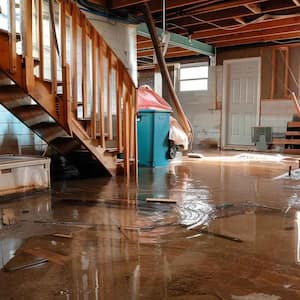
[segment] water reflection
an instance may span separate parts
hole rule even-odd
[[[21,229],[34,240],[24,242],[27,247],[42,247],[69,256],[69,261],[60,267],[51,262],[42,268],[10,273],[0,272],[0,299],[8,299],[12,296],[17,299],[29,294],[33,299],[51,299],[55,296],[66,299],[231,299],[233,295],[248,295],[262,292],[270,296],[274,290],[283,299],[300,299],[300,272],[299,268],[300,230],[300,214],[293,215],[298,207],[298,198],[294,192],[271,178],[283,171],[268,168],[264,165],[239,164],[203,162],[174,165],[170,168],[148,169],[140,170],[139,190],[127,185],[118,179],[103,180],[95,179],[55,184],[49,212],[44,214],[44,223],[31,223],[31,227]],[[145,202],[146,197],[176,199],[176,204]],[[72,233],[72,238],[66,239],[51,236],[53,232]],[[32,289],[32,278],[38,278],[41,289]],[[36,210],[32,220],[43,214]],[[17,231],[8,233],[6,239],[11,238]],[[287,214],[283,213],[288,204],[291,208]],[[131,206],[130,200],[138,202]],[[22,285],[22,290],[15,288]]]
[[[14,257],[15,253],[15,251],[19,248],[22,243],[22,239],[12,238],[7,238],[5,239],[1,239],[0,242],[0,269],[2,269],[10,259]]]

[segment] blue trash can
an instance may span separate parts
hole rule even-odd
[[[141,110],[137,114],[137,127],[138,149],[138,156],[139,166],[154,167],[167,166],[169,162],[168,160],[169,136],[169,129],[170,111]]]

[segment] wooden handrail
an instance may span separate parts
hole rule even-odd
[[[296,110],[296,112],[300,118],[300,108],[299,103],[296,96],[294,92],[292,92],[291,95],[291,100],[293,101],[295,110]]]
[[[38,0],[34,6],[32,0],[22,0],[22,28],[23,58],[25,63],[24,76],[24,89],[29,93],[35,86],[36,79],[43,83],[46,78],[51,80],[51,88],[49,92],[56,96],[59,116],[57,119],[64,128],[68,128],[68,121],[72,120],[73,128],[81,128],[87,133],[80,136],[88,136],[95,148],[100,147],[104,149],[109,145],[116,148],[119,154],[124,153],[124,167],[126,176],[130,176],[130,161],[137,162],[136,143],[136,125],[135,121],[136,107],[136,87],[124,64],[117,56],[74,2],[67,0],[58,0],[58,5],[49,2],[49,11],[53,17],[45,17],[46,8],[42,0]],[[11,73],[15,72],[17,58],[16,49],[16,13],[15,1],[8,0],[10,4],[10,56],[9,60]],[[38,72],[34,72],[33,50],[37,50],[39,57]],[[37,45],[33,45],[33,32],[37,33],[38,41]],[[55,24],[55,14],[60,16],[59,24]],[[48,22],[49,36],[44,27],[45,22]],[[72,51],[68,53],[68,43],[72,43]],[[107,61],[106,68],[103,67],[105,59]],[[93,82],[86,82],[90,77]],[[80,109],[78,105],[82,106],[82,115]],[[88,69],[86,65],[92,63]],[[60,40],[58,46],[57,36]],[[79,122],[75,127],[74,122]],[[72,132],[72,126],[69,127]]]

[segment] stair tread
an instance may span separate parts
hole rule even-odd
[[[292,122],[288,122],[287,125],[289,127],[299,127],[300,129],[300,121],[290,121]]]
[[[61,129],[60,125],[56,124],[58,123],[52,122],[41,122],[37,124],[33,126],[33,127],[37,129],[40,128],[50,128],[48,127],[52,128],[56,127]]]
[[[272,140],[272,144],[281,145],[300,145],[300,139],[289,139],[281,138],[277,138]]]
[[[12,84],[13,85],[4,85],[0,86],[0,102],[10,101],[14,100],[18,98],[23,98],[27,97],[27,95],[23,90],[23,89],[16,85]]]
[[[9,33],[10,34],[7,30],[1,29],[0,30],[0,35],[7,37],[9,37]],[[19,41],[21,40],[21,35],[20,33],[16,33],[16,40]]]
[[[286,136],[300,136],[300,131],[287,131],[286,134]]]
[[[284,148],[283,153],[288,154],[293,154],[298,155],[296,154],[300,155],[300,149],[285,149]]]

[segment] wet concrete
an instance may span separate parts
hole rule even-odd
[[[0,226],[0,299],[213,299],[300,299],[300,195],[300,181],[285,179],[273,179],[288,171],[290,164],[294,169],[299,167],[299,160],[271,161],[225,161],[216,157],[209,160],[187,159],[173,162],[170,168],[140,169],[138,188],[132,183],[128,186],[121,178],[113,179],[103,178],[56,182],[51,191],[34,193],[8,201],[0,201],[0,211],[7,208],[14,212],[15,224]],[[144,201],[147,197],[176,199],[177,203],[152,203]],[[28,267],[12,271],[16,267],[29,263]],[[33,264],[41,258],[49,261],[39,264]]]

